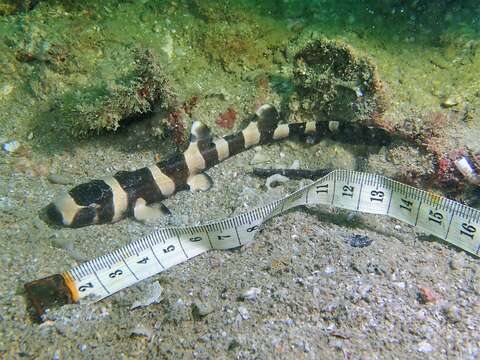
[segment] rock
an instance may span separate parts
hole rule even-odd
[[[199,301],[195,301],[193,305],[192,306],[192,310],[194,317],[199,318],[205,317],[207,315],[213,312],[215,310],[208,304]]]
[[[462,317],[462,313],[460,309],[457,306],[453,305],[447,305],[443,310],[443,312],[447,320],[451,323],[457,323],[461,321]]]
[[[144,337],[145,337],[148,339],[150,339],[152,337],[153,331],[150,327],[148,327],[138,324],[140,325],[135,326],[131,331],[131,336]]]
[[[179,298],[175,302],[170,304],[167,309],[166,314],[166,319],[175,323],[175,324],[179,324],[183,322],[183,321],[187,321],[191,320],[192,313],[191,312],[191,307],[186,305],[183,299]]]
[[[72,251],[74,247],[74,242],[72,238],[65,236],[61,236],[56,232],[57,233],[53,233],[50,237],[52,245],[57,248],[63,249],[68,251]]]
[[[335,271],[335,267],[331,266],[326,266],[324,270],[324,274],[328,275],[332,275],[334,274],[336,270]]]
[[[240,299],[245,300],[249,300],[253,301],[256,300],[257,296],[261,293],[261,289],[260,288],[252,287],[251,288],[244,290],[240,295]]]
[[[457,256],[453,256],[450,261],[450,268],[453,270],[462,270],[465,266],[465,262],[464,258],[458,255]]]
[[[298,170],[300,167],[300,162],[297,158],[296,161],[295,159],[291,165],[290,165],[289,169],[296,170]]]
[[[50,174],[47,176],[47,180],[50,182],[54,184],[66,185],[70,185],[74,183],[74,180],[68,176],[59,174]]]
[[[433,348],[431,344],[425,341],[423,341],[419,343],[417,349],[418,352],[427,353],[429,353],[433,351]]]
[[[459,99],[454,96],[450,96],[445,99],[445,100],[441,102],[441,106],[445,108],[449,108],[455,106],[459,104]]]
[[[291,102],[300,102],[298,116],[315,114],[320,117],[327,118],[331,121],[347,121],[356,122],[370,119],[372,115],[384,113],[384,94],[376,67],[372,62],[359,54],[352,48],[344,42],[313,37],[299,41],[300,45],[293,57],[294,61],[293,78],[294,91],[290,97]],[[290,108],[298,105],[291,104]]]
[[[143,298],[140,299],[135,301],[132,305],[130,309],[132,310],[141,307],[145,307],[150,305],[156,303],[160,302],[163,289],[160,284],[156,281],[151,284],[150,285],[145,294]]]
[[[256,152],[254,156],[250,162],[251,165],[255,165],[267,162],[268,161],[268,157],[262,153],[260,152]]]

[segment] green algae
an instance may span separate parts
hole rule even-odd
[[[0,1],[0,15],[11,15],[21,11],[26,11],[31,9],[38,1],[39,0],[3,0],[5,1]]]
[[[308,41],[294,56],[295,65],[293,82],[295,86],[295,92],[292,96],[291,107],[305,116],[312,113],[318,119],[341,121],[361,121],[366,122],[374,116],[383,113],[385,105],[382,89],[375,65],[366,58],[356,54],[351,47],[342,42],[322,39]]]
[[[266,101],[278,102],[286,109],[293,90],[300,97],[313,95],[301,92],[302,84],[294,58],[305,38],[318,38],[324,36],[349,44],[356,53],[368,54],[369,61],[375,65],[392,105],[388,115],[393,123],[398,122],[398,112],[413,107],[436,111],[449,98],[459,99],[453,109],[463,113],[462,118],[471,123],[476,117],[479,100],[477,93],[480,62],[477,49],[478,27],[473,21],[475,13],[458,4],[392,1],[373,5],[365,1],[285,1],[281,2],[267,1],[260,3],[245,0],[240,2],[190,1],[159,1],[125,2],[110,1],[88,4],[48,1],[40,2],[31,10],[0,18],[0,75],[0,108],[6,136],[26,136],[31,130],[41,132],[47,138],[54,127],[63,134],[86,134],[90,128],[93,134],[104,129],[114,129],[136,111],[144,114],[152,105],[150,100],[143,104],[135,98],[140,86],[136,81],[132,48],[151,49],[164,73],[168,75],[172,92],[176,93],[180,104],[194,95],[200,98],[197,115],[214,124],[215,116],[231,106],[235,107],[241,118],[259,103]],[[357,80],[347,80],[341,86],[345,99],[354,99],[354,93],[369,93],[355,84]],[[329,102],[327,116],[347,117],[346,104],[338,104],[344,110],[337,111],[335,102]],[[325,91],[324,96],[332,97],[332,86],[325,83],[316,90]],[[298,118],[308,115],[306,111],[299,111]],[[365,114],[372,114],[373,103]]]

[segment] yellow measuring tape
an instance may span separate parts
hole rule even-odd
[[[63,304],[82,302],[95,302],[151,276],[212,249],[231,249],[251,242],[264,221],[296,206],[320,204],[367,213],[388,215],[478,256],[480,248],[480,211],[448,199],[398,182],[383,176],[347,170],[335,170],[318,180],[281,199],[240,215],[202,225],[161,229],[147,236],[100,257],[86,262],[68,271],[25,284],[25,288],[29,298],[39,315],[43,314],[46,309]]]

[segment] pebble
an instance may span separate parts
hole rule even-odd
[[[466,266],[464,258],[460,256],[453,256],[451,260],[450,261],[450,268],[453,270],[461,270]]]
[[[52,183],[55,184],[66,185],[70,185],[74,183],[74,180],[68,176],[64,175],[56,174],[50,174],[47,176],[47,180]]]
[[[5,143],[2,145],[2,149],[6,152],[9,153],[13,153],[17,151],[21,146],[21,144],[16,140],[12,140],[12,141]]]
[[[197,317],[204,317],[209,314],[213,312],[214,310],[210,305],[199,301],[195,301],[193,305],[193,313],[197,315],[199,316]]]
[[[458,105],[459,102],[457,98],[453,96],[450,96],[443,101],[442,100],[441,106],[445,108],[453,107],[454,106]]]
[[[243,300],[249,300],[253,301],[257,299],[257,296],[261,293],[261,289],[260,288],[252,287],[250,288],[245,290],[241,292],[240,297]]]
[[[336,270],[335,271],[335,267],[331,266],[326,266],[324,270],[324,274],[329,275],[330,275],[334,274]]]
[[[255,154],[250,162],[251,165],[254,165],[264,163],[268,161],[268,157],[262,153],[260,152],[255,153]]]
[[[148,339],[150,339],[152,337],[153,331],[151,328],[145,326],[138,324],[140,325],[135,326],[131,331],[131,336],[145,337]]]
[[[295,159],[291,165],[290,165],[289,169],[298,170],[300,167],[300,162],[297,158],[296,161]]]
[[[302,340],[298,340],[293,343],[297,346],[297,347],[301,349],[306,353],[310,352],[311,350],[310,346],[306,341]]]
[[[429,353],[433,351],[433,348],[431,344],[425,341],[423,341],[418,344],[418,346],[417,351],[420,352],[425,353]]]
[[[13,85],[5,83],[0,86],[0,95],[2,96],[6,96],[10,94],[13,90]]]
[[[454,305],[447,305],[443,310],[443,312],[445,316],[450,323],[457,323],[461,321],[462,319],[462,314],[460,308]]]
[[[53,233],[50,237],[52,245],[57,248],[66,250],[70,251],[73,250],[74,246],[74,241],[73,239],[66,236],[61,236],[57,233]]]
[[[136,309],[136,308],[149,306],[149,305],[160,302],[163,289],[160,284],[156,281],[155,281],[146,289],[146,293],[144,297],[138,300],[134,301],[135,302],[131,305],[130,310]]]
[[[166,318],[171,321],[172,321],[177,324],[180,324],[181,322],[191,320],[191,308],[189,305],[188,308],[183,300],[184,299],[179,298],[178,300],[171,304],[170,305],[167,309],[166,314]]]

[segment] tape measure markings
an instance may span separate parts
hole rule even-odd
[[[64,302],[76,302],[84,300],[97,301],[135,283],[212,249],[229,249],[251,242],[263,223],[270,218],[296,206],[303,205],[323,204],[360,212],[388,215],[442,239],[476,255],[480,249],[480,211],[443,197],[420,190],[379,175],[346,170],[335,170],[316,181],[283,198],[248,212],[225,219],[201,225],[176,228],[164,228],[109,253],[79,265],[66,272],[26,284],[27,294],[37,302],[37,312],[45,308],[50,300],[38,299],[41,295],[40,287],[50,280],[50,287],[58,286],[59,277],[63,277],[63,293],[67,287],[71,294]]]

